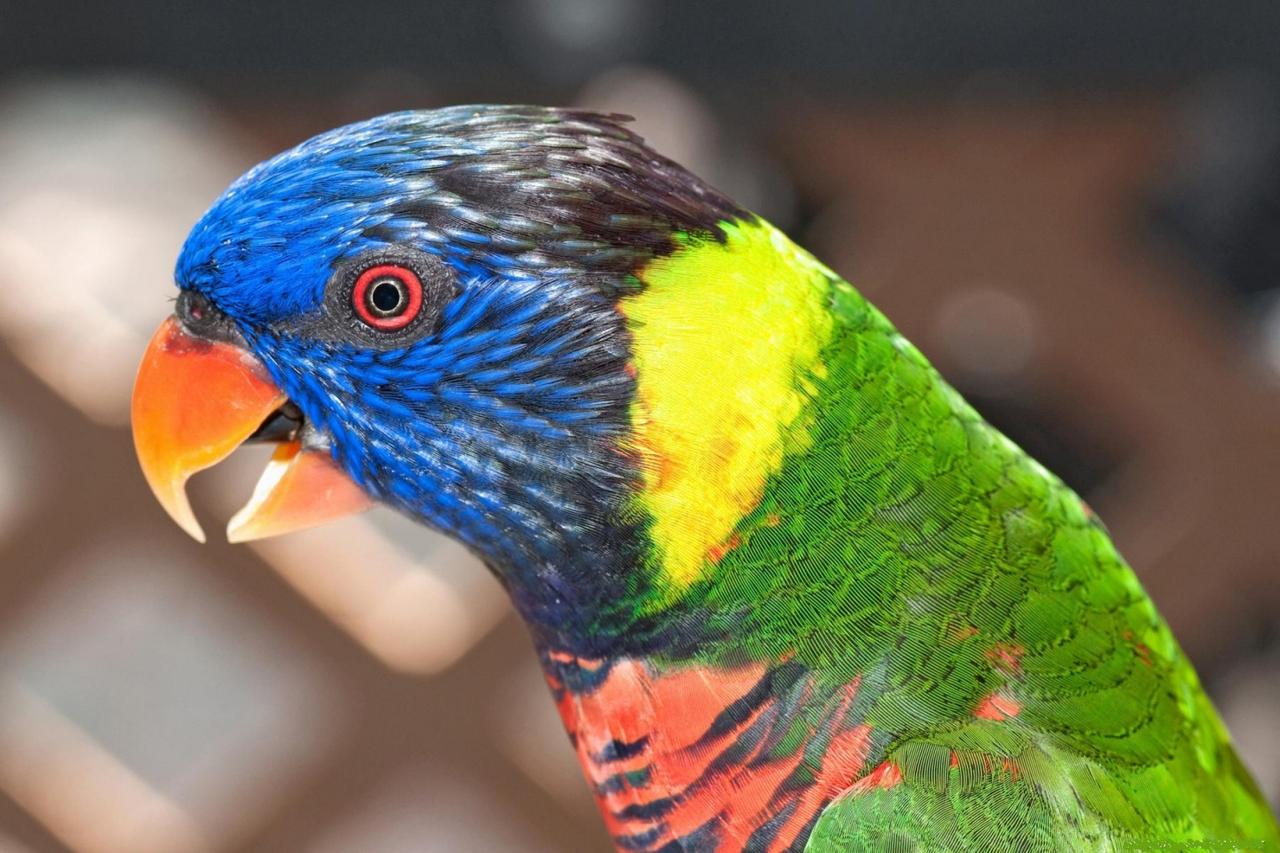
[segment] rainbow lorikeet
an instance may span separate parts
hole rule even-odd
[[[178,304],[145,353],[134,396],[134,437],[144,471],[162,504],[190,533],[201,535],[183,490],[186,478],[255,436],[280,442],[266,476],[228,531],[236,541],[282,532],[383,502],[463,541],[496,572],[528,626],[573,745],[618,848],[630,851],[1260,849],[1277,844],[1277,826],[1175,639],[1094,515],[1063,483],[985,422],[857,290],[770,225],[643,144],[616,116],[534,107],[479,106],[392,114],[323,134],[249,171],[196,224],[177,261]]]

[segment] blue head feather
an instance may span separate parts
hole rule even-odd
[[[719,235],[718,222],[742,213],[681,168],[651,152],[614,117],[534,107],[465,107],[391,114],[320,135],[254,168],[231,186],[195,226],[176,265],[178,286],[201,292],[226,314],[351,476],[372,494],[463,540],[491,563],[532,622],[582,637],[582,619],[598,623],[602,610],[622,601],[636,580],[622,565],[636,560],[637,525],[624,506],[636,476],[618,445],[628,429],[627,408],[633,392],[626,329],[616,304],[620,295],[640,285],[634,273],[650,259],[672,249],[677,232]],[[422,334],[383,342],[355,333],[332,292],[344,264],[372,253],[400,250],[426,254],[448,272],[454,294]]]

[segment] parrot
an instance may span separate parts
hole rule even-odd
[[[278,535],[384,504],[464,544],[497,576],[526,627],[571,745],[613,842],[620,851],[852,851],[1265,850],[1280,842],[1276,821],[1185,654],[1097,516],[1066,484],[985,421],[861,292],[773,226],[647,145],[623,116],[572,108],[485,105],[396,112],[325,132],[250,169],[193,226],[175,265],[176,304],[144,352],[131,399],[135,451],[154,496],[184,530],[204,541],[185,489],[188,478],[249,442],[269,442],[273,453],[248,503],[227,524],[233,543]]]

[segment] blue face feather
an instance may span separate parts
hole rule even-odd
[[[204,295],[228,319],[303,414],[312,439],[327,443],[342,467],[371,494],[467,542],[507,581],[530,623],[604,641],[608,633],[575,624],[624,597],[637,580],[618,563],[634,559],[639,523],[622,510],[637,475],[617,446],[627,429],[627,408],[633,393],[626,328],[616,306],[618,297],[640,285],[633,272],[654,257],[672,250],[677,233],[719,235],[718,222],[742,213],[681,168],[650,151],[614,117],[534,107],[464,107],[388,115],[323,134],[253,169],[231,186],[192,230],[177,265],[178,287]],[[359,270],[384,261],[408,270],[424,283],[424,320],[384,335],[352,319],[353,278]]]

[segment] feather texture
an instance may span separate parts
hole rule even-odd
[[[1274,822],[1188,662],[1099,521],[1064,484],[985,422],[859,292],[775,230],[646,147],[614,117],[530,107],[472,107],[388,116],[325,134],[249,172],[197,224],[178,265],[179,286],[204,293],[232,322],[348,473],[371,494],[464,541],[500,576],[530,628],[565,723],[618,847],[632,851],[843,850],[1260,849],[1280,843]],[[343,317],[343,271],[361,258],[396,251],[429,254],[455,296],[414,336],[377,343]]]

